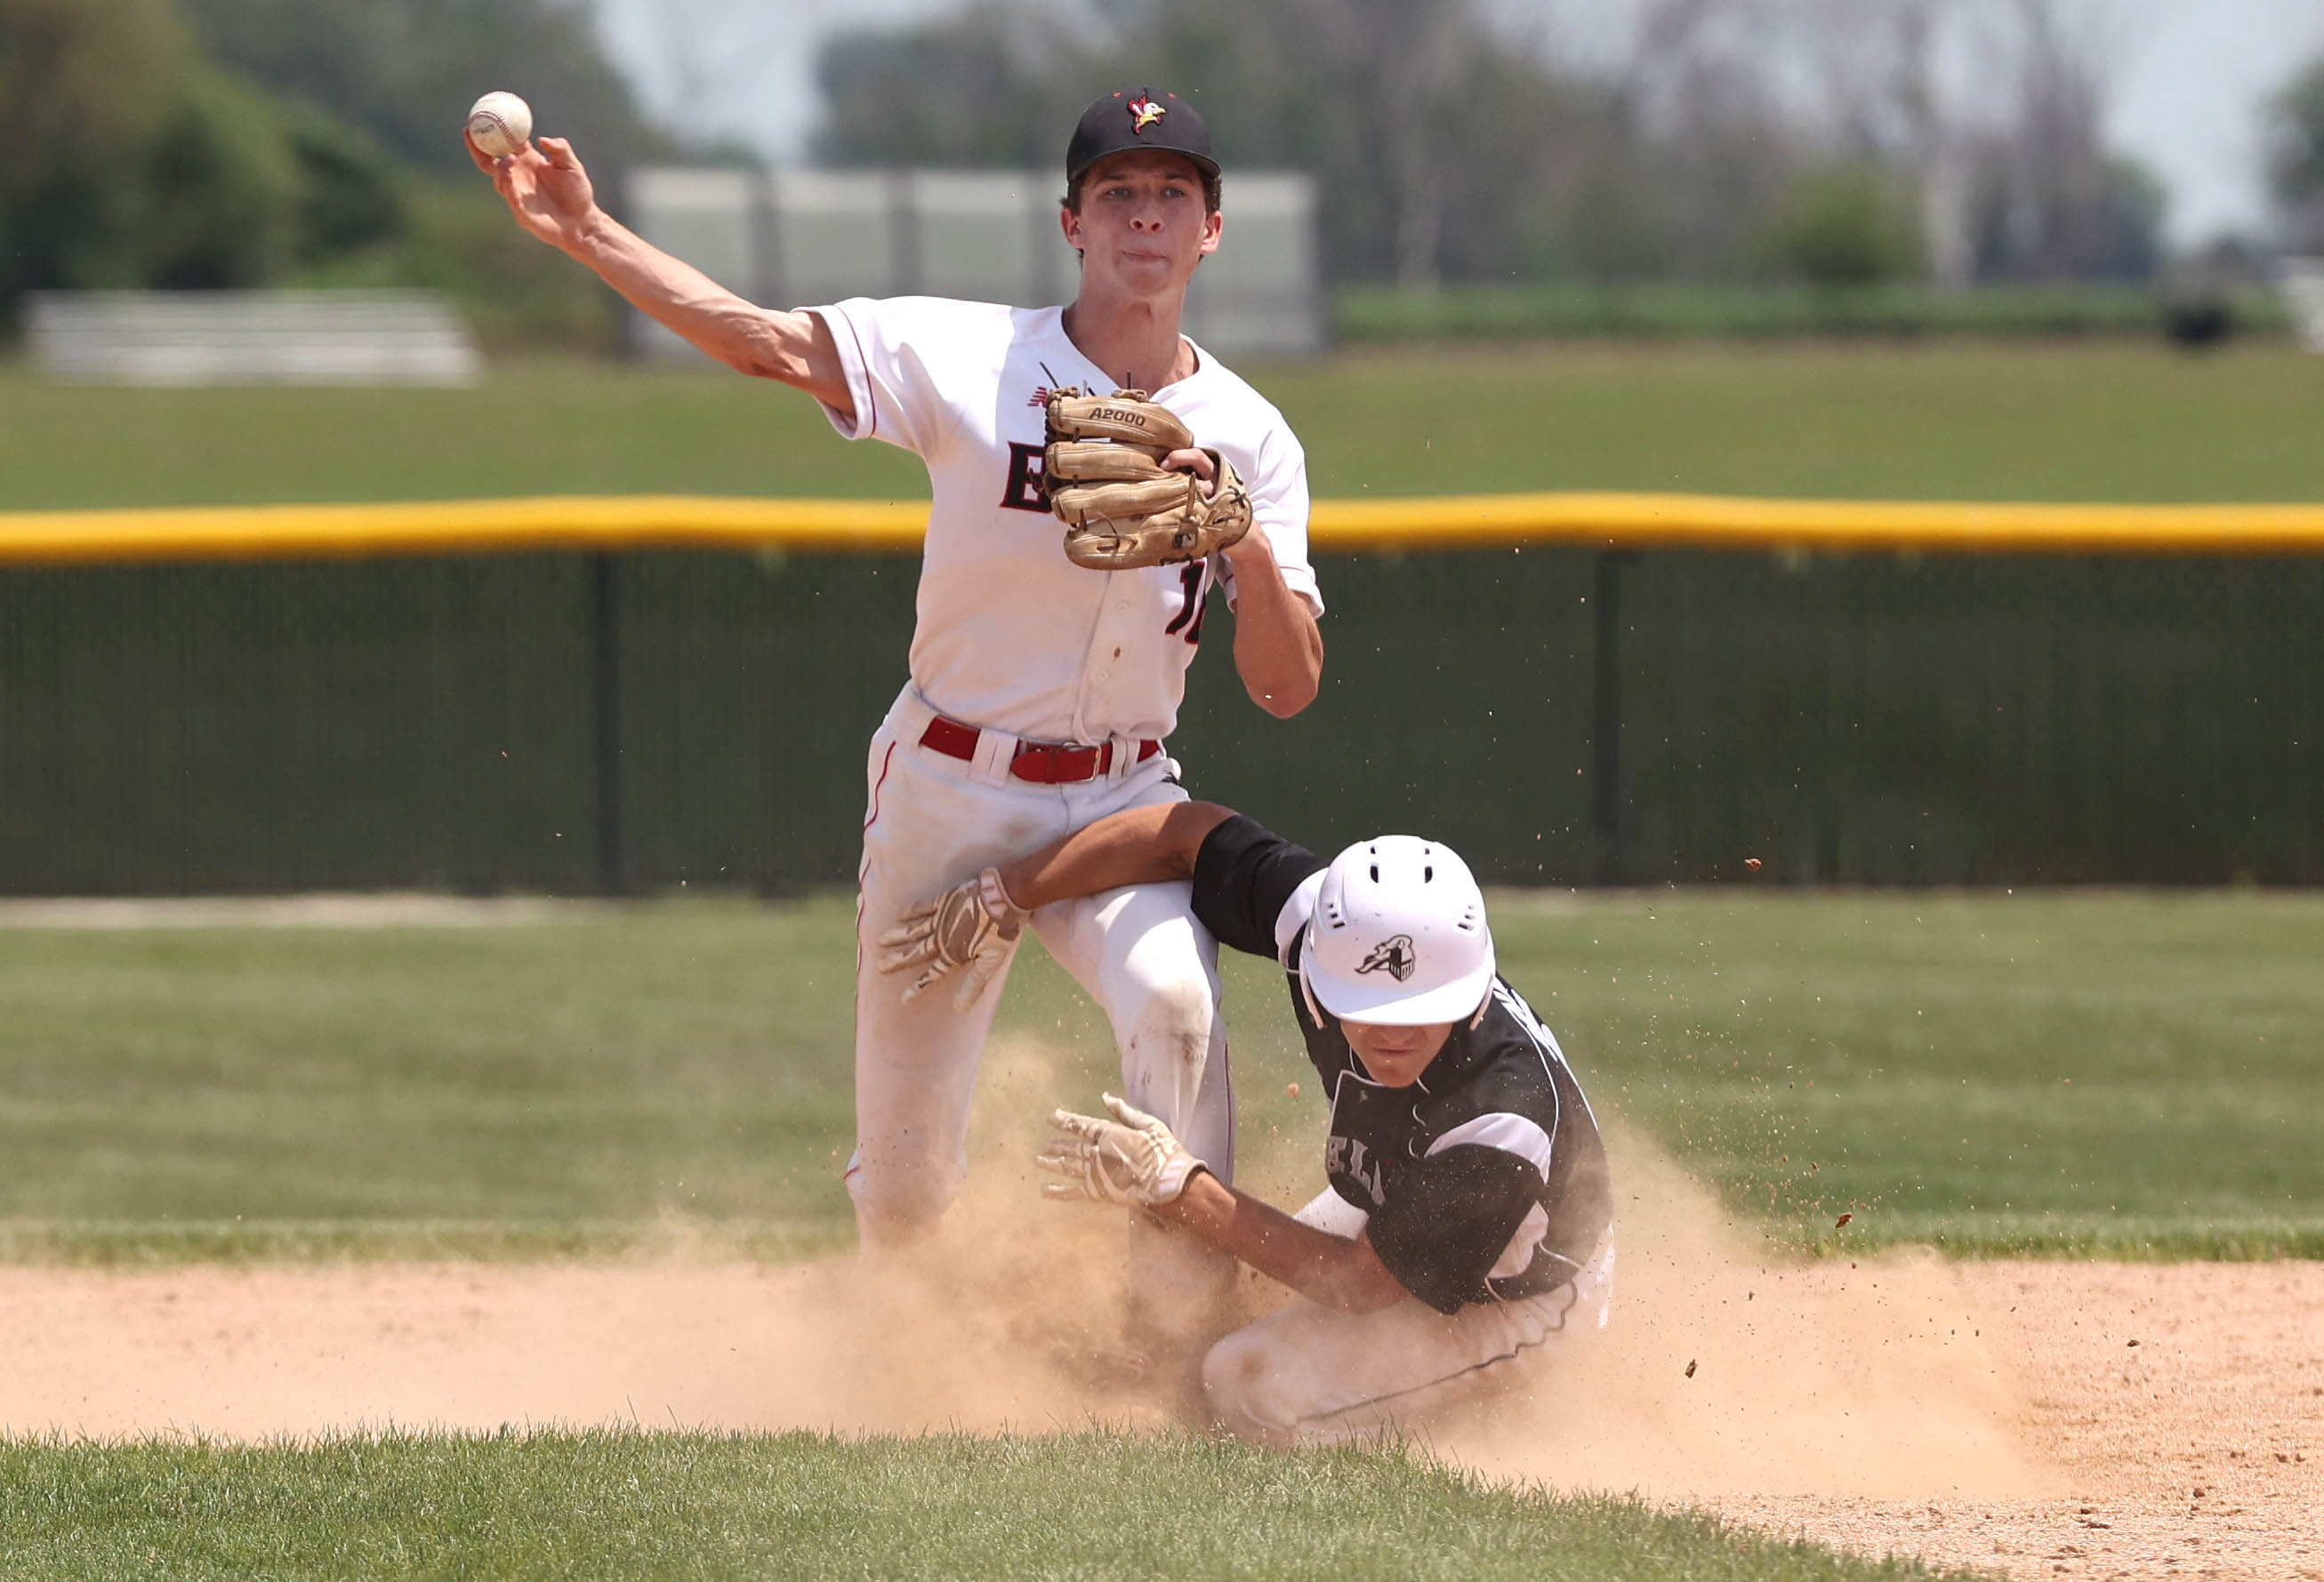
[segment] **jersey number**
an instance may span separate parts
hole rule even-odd
[[[1194,561],[1183,566],[1180,575],[1185,594],[1182,608],[1166,627],[1166,635],[1184,630],[1185,639],[1189,645],[1198,645],[1207,608],[1204,597],[1208,567],[1207,561]]]

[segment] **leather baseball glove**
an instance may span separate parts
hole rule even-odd
[[[1240,540],[1251,523],[1249,491],[1224,456],[1209,449],[1217,474],[1212,488],[1193,474],[1163,466],[1171,452],[1195,448],[1192,435],[1174,414],[1135,389],[1100,398],[1070,387],[1048,394],[1043,472],[1050,508],[1065,522],[1065,548],[1069,560],[1089,569],[1113,571],[1200,560]]]

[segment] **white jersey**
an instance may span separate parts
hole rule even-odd
[[[909,659],[913,684],[932,706],[958,721],[1038,741],[1084,743],[1166,738],[1172,730],[1201,630],[1204,600],[1215,579],[1234,597],[1231,569],[1222,556],[1194,565],[1102,574],[1068,562],[1040,488],[1046,396],[1053,385],[1110,392],[1113,382],[1076,348],[1063,329],[1061,308],[1027,309],[935,298],[855,299],[815,309],[833,333],[855,410],[852,424],[825,408],[844,437],[877,437],[913,452],[926,463],[933,492]],[[1243,477],[1288,587],[1319,615],[1323,606],[1307,555],[1308,491],[1303,450],[1278,410],[1198,346],[1196,373],[1152,394],[1186,424],[1198,445],[1220,450]]]

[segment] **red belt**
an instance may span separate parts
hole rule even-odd
[[[1056,745],[1019,741],[1009,768],[1014,777],[1042,784],[1083,783],[1108,773],[1113,762],[1114,747],[1111,742],[1093,746]],[[920,746],[959,759],[973,761],[981,733],[977,728],[938,715],[930,721],[920,739]],[[1148,739],[1138,743],[1136,761],[1141,763],[1163,751],[1160,741]]]

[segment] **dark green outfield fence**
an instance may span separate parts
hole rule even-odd
[[[1488,878],[1511,882],[1687,881],[1738,877],[1756,856],[1765,878],[1849,883],[2324,882],[2324,560],[2310,559],[1807,556],[1682,551],[1623,554],[1534,548],[1323,556],[1328,663],[1320,702],[1289,723],[1260,715],[1232,676],[1230,620],[1213,621],[1175,746],[1195,795],[1229,802],[1323,847],[1386,828],[1425,832],[1459,845]],[[652,552],[0,571],[0,893],[143,894],[401,887],[586,892],[711,884],[781,890],[852,881],[867,737],[903,679],[917,563],[911,556]]]

